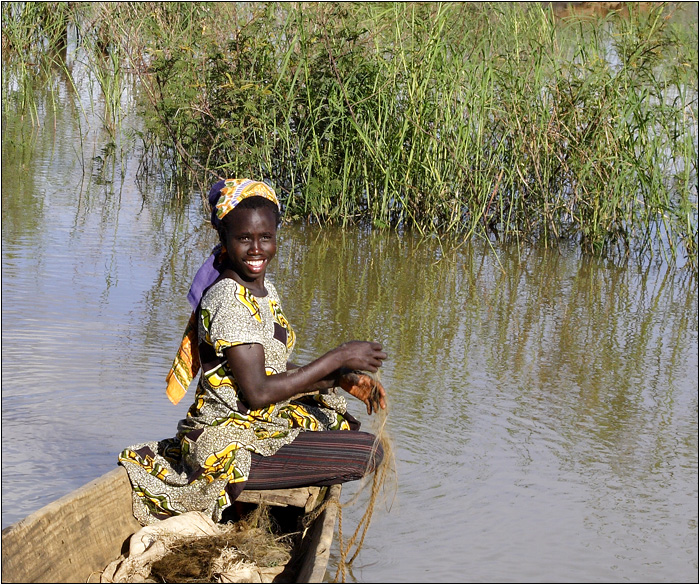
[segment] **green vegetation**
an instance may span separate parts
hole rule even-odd
[[[4,3],[2,8],[4,68],[14,67],[12,90],[3,83],[3,95],[31,113],[31,82],[41,78],[47,83],[66,50],[68,28],[77,31],[74,51],[81,51],[105,98],[105,125],[113,134],[120,128],[122,96],[128,75],[143,121],[144,168],[160,166],[203,193],[216,176],[251,176],[269,181],[281,194],[287,218],[339,223],[365,221],[377,227],[398,226],[422,232],[552,245],[561,239],[578,241],[584,251],[604,256],[667,254],[697,271],[698,216],[697,141],[698,85],[697,24],[674,25],[672,3],[641,11],[631,2],[625,15],[557,20],[545,3],[65,3]]]

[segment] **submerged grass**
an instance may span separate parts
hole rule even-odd
[[[674,4],[653,4],[647,11],[628,3],[625,14],[558,20],[544,3],[111,3],[61,4],[56,23],[34,3],[3,3],[3,45],[26,67],[61,44],[66,21],[76,28],[76,38],[94,56],[100,46],[106,59],[92,61],[105,99],[105,126],[118,127],[123,72],[135,74],[141,114],[146,122],[143,152],[203,193],[215,177],[251,175],[271,182],[282,196],[287,218],[307,218],[321,223],[366,221],[378,227],[403,226],[428,234],[447,234],[550,245],[562,239],[578,241],[584,251],[603,256],[666,255],[697,270],[698,213],[697,208],[697,24],[679,27],[673,19]]]

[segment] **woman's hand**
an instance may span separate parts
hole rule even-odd
[[[384,351],[383,353],[381,344],[375,342],[361,341],[351,341],[343,344],[338,347],[334,351],[338,352],[341,362],[341,367],[347,368],[353,370],[363,370],[371,372],[376,372],[388,355]]]
[[[338,385],[346,391],[366,404],[368,416],[374,412],[378,412],[380,407],[386,409],[386,393],[381,383],[370,376],[359,372],[347,372],[340,376],[337,381]]]

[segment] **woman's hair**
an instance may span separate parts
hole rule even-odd
[[[237,221],[237,210],[242,209],[267,209],[274,214],[275,220],[275,225],[279,227],[281,216],[280,210],[275,203],[265,197],[257,196],[252,196],[244,199],[230,212],[220,221],[220,226],[217,230],[219,234],[220,241],[224,244],[225,232],[226,228]]]

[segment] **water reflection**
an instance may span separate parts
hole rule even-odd
[[[455,249],[414,235],[291,225],[283,227],[272,275],[299,339],[295,361],[306,362],[347,339],[378,339],[391,355],[381,373],[390,395],[389,429],[397,456],[398,492],[377,512],[350,579],[375,582],[550,581],[694,581],[697,577],[698,283],[660,267],[611,266],[567,249],[519,251],[476,243]],[[195,192],[189,201],[173,202],[158,186],[139,189],[138,164],[97,134],[85,137],[85,151],[74,150],[80,129],[69,116],[37,131],[4,116],[2,192],[2,519],[3,527],[115,466],[117,452],[127,444],[172,435],[188,404],[170,405],[162,384],[190,311],[185,295],[193,274],[215,241]],[[345,535],[354,527],[363,511],[361,504],[343,511]],[[366,425],[371,424],[360,408],[353,409]],[[358,486],[347,486],[347,499]]]
[[[356,332],[383,340],[392,356],[382,373],[391,390],[391,426],[399,453],[399,509],[377,521],[367,568],[353,573],[358,580],[414,581],[426,565],[431,569],[425,579],[453,581],[467,574],[478,580],[571,579],[572,573],[603,580],[654,578],[671,581],[667,563],[658,560],[669,553],[677,570],[691,578],[697,570],[697,509],[697,292],[693,285],[665,270],[615,267],[565,251],[533,251],[518,255],[513,251],[466,247],[435,263],[436,244],[410,238],[328,230],[310,242],[307,230],[288,229],[276,275],[295,314],[303,315],[296,327],[311,356]],[[424,551],[417,559],[405,550]],[[502,560],[508,550],[513,563]],[[672,542],[674,551],[661,553]]]

